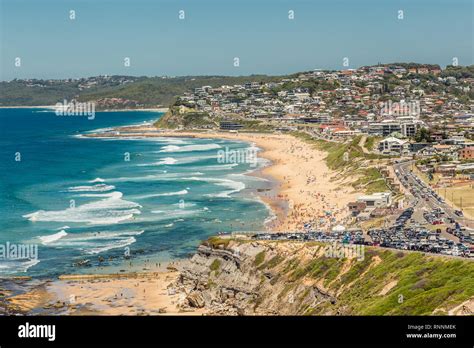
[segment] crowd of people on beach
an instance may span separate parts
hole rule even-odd
[[[343,200],[341,203],[340,197],[349,195],[349,189],[342,187],[340,188],[334,185],[329,186],[328,181],[332,179],[329,172],[318,168],[305,168],[298,168],[300,171],[283,176],[279,185],[280,193],[274,198],[288,202],[288,207],[286,216],[277,228],[279,230],[290,230],[301,231],[310,226],[328,230],[333,226],[347,222],[349,218],[349,214]],[[285,152],[294,157],[305,162],[316,161],[321,165],[319,159],[315,158],[313,151],[310,151],[298,141],[292,140]],[[288,193],[290,190],[294,192],[296,188],[296,195]]]

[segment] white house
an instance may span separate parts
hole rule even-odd
[[[379,142],[378,147],[378,149],[381,153],[386,154],[395,154],[399,155],[406,154],[409,152],[409,142],[406,140],[399,139],[394,137],[387,137]]]
[[[391,193],[389,192],[378,192],[370,195],[366,195],[360,196],[357,198],[357,202],[364,203],[366,204],[366,208],[383,208],[391,206],[392,203],[391,198]]]

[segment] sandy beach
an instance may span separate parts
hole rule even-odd
[[[111,132],[83,135],[87,137],[117,137],[130,135],[148,137],[183,137],[216,138],[250,142],[261,149],[258,156],[270,160],[271,164],[253,173],[264,178],[270,178],[274,184],[274,189],[257,192],[260,198],[271,207],[277,218],[266,227],[273,231],[301,231],[307,223],[321,229],[329,229],[333,226],[345,222],[349,215],[347,203],[355,199],[358,194],[348,185],[337,178],[337,174],[327,167],[324,160],[326,153],[299,139],[287,134],[209,132],[203,133],[195,132],[161,131],[149,125],[119,127]],[[65,275],[56,280],[49,281],[25,293],[8,298],[10,307],[22,313],[48,313],[72,315],[177,315],[201,315],[206,314],[203,310],[183,311],[177,304],[184,300],[169,290],[168,286],[176,280],[179,274],[175,267],[169,269],[160,269],[150,268],[143,272],[139,271],[124,273],[80,275]]]
[[[311,145],[289,134],[283,134],[211,132],[158,131],[154,126],[118,127],[114,133],[88,134],[87,137],[116,137],[125,136],[162,137],[179,137],[216,138],[250,142],[263,150],[257,155],[270,160],[271,164],[255,174],[274,179],[276,183],[276,190],[258,193],[261,199],[271,207],[278,220],[270,225],[271,229],[277,231],[290,231],[303,230],[305,223],[310,223],[314,227],[325,229],[335,225],[345,223],[350,215],[346,205],[355,199],[362,192],[357,192],[346,182],[339,180],[336,173],[330,170],[324,161],[326,153],[315,148]]]
[[[63,275],[54,280],[47,281],[42,284],[20,294],[8,298],[8,307],[11,312],[32,315],[30,314],[79,315],[202,315],[206,313],[204,309],[184,310],[178,305],[184,300],[182,293],[178,294],[168,288],[170,284],[174,283],[179,275],[178,270],[172,266],[167,269],[159,272],[139,272],[116,274]],[[3,293],[9,293],[3,289]]]

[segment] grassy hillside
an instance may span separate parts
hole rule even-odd
[[[188,130],[193,129],[213,128],[214,129],[219,128],[219,122],[223,120],[221,117],[211,117],[207,112],[198,112],[194,109],[181,106],[174,105],[169,108],[168,112],[155,123],[155,127],[166,129],[175,129],[181,127]],[[234,120],[243,126],[242,130],[248,131],[263,132],[271,130],[273,128],[258,120],[249,120],[235,115]]]
[[[162,116],[154,125],[159,128],[171,129],[175,129],[181,126],[188,129],[193,128],[218,127],[218,119],[212,119],[207,113],[203,112],[197,112],[192,109],[182,108],[172,106],[165,115]]]
[[[219,267],[214,267],[216,272],[209,274],[209,282],[214,285],[208,291],[217,293],[220,287],[229,287],[237,277],[236,284],[240,284],[240,279],[244,279],[249,285],[242,285],[242,291],[258,294],[247,302],[239,303],[255,313],[276,312],[280,314],[321,315],[429,315],[466,314],[474,305],[474,264],[472,260],[443,257],[417,252],[406,252],[370,247],[365,247],[363,260],[327,257],[326,244],[316,242],[302,243],[288,241],[270,242],[218,238],[214,237],[207,242],[216,252],[210,255],[205,264],[210,264],[211,260],[219,260]],[[231,266],[232,261],[219,255],[233,255],[234,251],[238,255],[240,264],[237,271]],[[232,269],[233,274],[226,274],[226,269]],[[226,250],[226,254],[219,250]]]
[[[342,269],[345,264],[343,260],[327,258],[323,256],[300,266],[290,274],[294,278],[300,278],[304,276],[324,277],[324,283],[329,290],[337,291],[346,288],[339,296],[336,304],[331,305],[332,310],[343,310],[352,314],[371,315],[430,315],[435,311],[439,314],[446,314],[447,309],[474,296],[474,265],[472,261],[457,260],[438,257],[432,257],[418,253],[406,253],[386,250],[366,249],[365,258],[363,262],[353,261],[349,270],[343,273]],[[308,310],[308,314],[324,313],[327,308],[327,304],[318,308]],[[391,284],[395,284],[386,294],[382,295],[384,288]]]

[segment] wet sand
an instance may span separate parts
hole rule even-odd
[[[205,309],[188,310],[184,311],[178,304],[184,301],[184,293],[177,294],[168,287],[177,280],[179,273],[177,269],[171,268],[165,271],[154,272],[111,274],[63,275],[54,280],[47,280],[20,293],[11,295],[11,291],[5,290],[1,291],[7,296],[6,302],[8,309],[8,314],[43,315],[51,314],[56,315],[202,315],[206,313]],[[25,280],[26,287],[29,280]]]
[[[292,231],[303,230],[305,223],[310,222],[314,228],[328,229],[337,224],[345,222],[349,215],[347,203],[355,199],[359,193],[337,178],[337,174],[327,167],[324,160],[326,153],[299,139],[287,134],[241,133],[217,132],[196,132],[160,131],[152,126],[142,126],[117,128],[113,132],[83,135],[87,137],[127,137],[132,136],[155,137],[181,137],[216,138],[250,142],[260,148],[259,156],[270,160],[271,164],[252,174],[271,179],[273,183],[270,189],[257,192],[260,198],[271,207],[276,216],[275,220],[267,226],[275,231]],[[177,304],[184,299],[167,288],[179,275],[177,269],[165,269],[148,266],[150,270],[142,272],[103,274],[79,275],[63,275],[56,280],[48,281],[26,292],[8,298],[8,305],[16,312],[26,314],[99,315],[200,315],[207,314],[202,309],[184,313]]]
[[[270,165],[254,174],[273,178],[278,186],[274,189],[258,193],[262,200],[271,207],[278,219],[270,226],[272,230],[285,231],[301,231],[306,223],[311,223],[312,227],[323,229],[328,229],[335,225],[346,223],[349,218],[348,203],[355,200],[363,192],[356,192],[348,183],[338,179],[337,173],[329,169],[325,162],[326,153],[317,149],[312,145],[289,134],[251,133],[235,133],[215,131],[202,132],[166,131],[161,131],[152,126],[141,126],[136,128],[130,127],[116,129],[112,132],[106,133],[88,134],[87,137],[127,137],[132,136],[151,137],[189,137],[215,139],[224,139],[251,142],[263,150],[257,155],[271,161]]]

